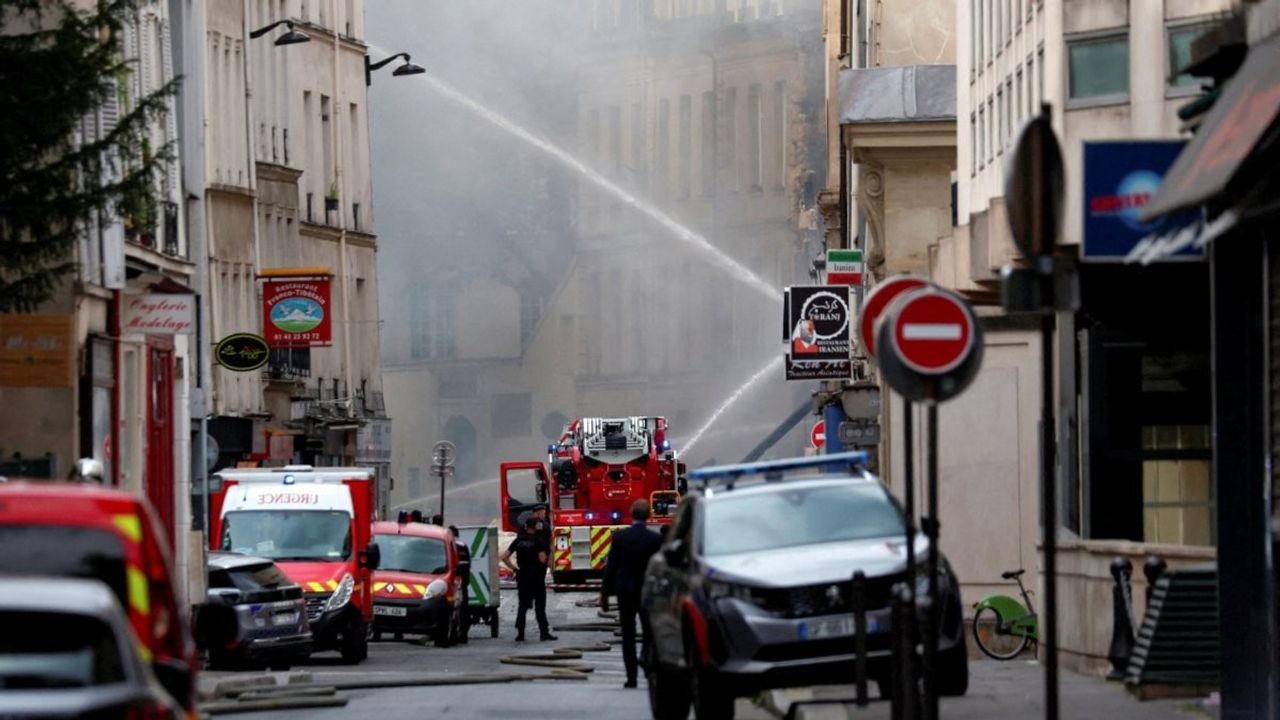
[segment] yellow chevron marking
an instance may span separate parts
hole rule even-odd
[[[321,583],[312,581],[308,581],[307,584],[308,588],[314,592],[323,592],[325,588]]]
[[[397,587],[400,592],[407,595],[412,593],[407,585],[403,584],[397,584]]]
[[[129,603],[132,608],[142,615],[149,615],[150,607],[149,582],[145,574],[138,568],[129,565],[126,571]]]
[[[376,582],[373,586],[374,592],[380,592],[388,583],[382,582]]]
[[[112,519],[115,524],[128,539],[135,543],[141,542],[142,537],[142,531],[140,517],[130,514],[114,515]]]
[[[413,587],[419,595],[425,595],[426,590],[426,586],[421,584],[415,584]]]
[[[329,580],[326,584],[330,591],[336,590],[338,586],[338,582],[333,580]]]

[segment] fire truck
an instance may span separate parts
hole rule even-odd
[[[664,526],[671,524],[678,501],[687,489],[684,466],[667,437],[668,427],[664,417],[639,416],[620,418],[580,418],[568,422],[559,440],[548,447],[548,462],[510,462],[501,464],[501,488],[504,531],[521,532],[520,517],[541,503],[548,506],[551,525],[552,569],[555,583],[566,584],[600,577],[611,546],[612,532],[630,525],[630,508],[635,499],[649,499],[652,509],[650,525]]]

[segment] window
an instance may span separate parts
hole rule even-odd
[[[679,100],[678,139],[678,192],[680,198],[689,198],[691,191],[691,152],[692,116],[691,95],[682,95]]]
[[[974,0],[973,7],[973,13],[971,16],[973,24],[973,47],[971,52],[972,64],[977,67],[981,68],[981,60],[983,56],[983,6],[986,0]]]
[[[527,393],[511,393],[494,395],[491,415],[493,435],[498,438],[525,437],[531,433],[531,395]]]
[[[1002,153],[1006,135],[1005,95],[1003,88],[997,89],[997,99],[996,106],[997,116],[993,121],[996,126],[996,136],[997,154]]]
[[[1013,112],[1015,119],[1015,124],[1020,124],[1022,120],[1028,114],[1024,108],[1023,99],[1024,88],[1023,87],[1023,71],[1019,68],[1016,75],[1016,80],[1013,86],[1014,87],[1015,99]]]
[[[752,191],[761,191],[763,184],[763,141],[762,124],[761,89],[759,85],[750,85],[748,93],[747,118],[747,129],[748,133],[746,153],[747,171]]]
[[[1012,78],[1006,79],[1004,98],[1005,98],[1004,113],[1005,134],[1006,142],[1010,142],[1015,130],[1016,108],[1014,105],[1014,95]]]
[[[716,138],[716,99],[713,91],[702,92],[701,121],[700,155],[701,169],[701,194],[708,197],[714,195],[715,191],[716,171],[716,156],[715,152]]]
[[[620,106],[615,105],[608,108],[609,158],[609,167],[612,177],[616,178],[620,176],[622,167],[621,110]]]
[[[1027,68],[1026,81],[1028,85],[1026,92],[1026,96],[1027,106],[1026,111],[1028,116],[1034,115],[1035,109],[1035,89],[1034,84],[1036,77],[1036,66],[1034,56],[1029,56],[1027,60]]]
[[[1181,426],[1161,425],[1142,427],[1142,447],[1144,455],[1168,456],[1155,459],[1144,459],[1142,463],[1144,542],[1204,546],[1213,546],[1216,534],[1214,523],[1215,505],[1211,475],[1211,456],[1208,425]]]
[[[631,107],[630,130],[630,154],[631,170],[637,184],[642,184],[646,170],[645,153],[645,130],[642,107],[641,103],[633,103]]]
[[[670,120],[669,100],[664,98],[659,101],[657,116],[655,171],[655,191],[661,195],[665,195],[667,191],[669,182],[670,137],[669,119]]]
[[[979,138],[978,147],[978,159],[979,167],[985,166],[987,156],[986,153],[986,118],[985,109],[980,109],[978,115],[978,134]]]
[[[979,166],[978,159],[978,122],[975,114],[971,114],[969,119],[971,132],[971,153],[970,162],[971,176],[975,176]]]
[[[994,159],[995,155],[996,134],[995,129],[997,122],[997,118],[995,113],[994,98],[988,98],[987,111],[987,116],[988,120],[987,127],[988,136],[986,145],[987,147],[987,161],[990,162]]]
[[[778,171],[775,175],[776,181],[776,189],[781,192],[787,184],[787,160],[789,140],[787,117],[787,105],[788,101],[785,81],[776,81],[774,88],[774,124],[780,149],[776,155],[779,163]]]
[[[334,180],[334,152],[330,118],[331,118],[330,98],[325,95],[320,95],[321,136],[319,140],[322,146],[322,174],[325,184],[324,190],[327,197],[336,197],[336,184]]]
[[[1125,33],[1106,37],[1068,42],[1068,56],[1069,78],[1068,98],[1072,100],[1099,98],[1118,98],[1127,97],[1129,89],[1129,55],[1128,38]]]
[[[731,190],[736,192],[740,189],[737,150],[736,97],[737,93],[736,88],[729,88],[726,92],[724,105],[725,111],[725,135],[724,142],[727,164],[730,169],[729,186]]]
[[[1168,28],[1168,69],[1167,78],[1169,87],[1182,87],[1195,86],[1201,81],[1190,75],[1179,72],[1191,62],[1191,46],[1193,41],[1213,26],[1206,24],[1196,24],[1187,26]]]
[[[1005,0],[993,0],[992,14],[993,30],[991,38],[992,40],[992,56],[999,56],[1002,51],[1003,27],[1003,14],[1001,6],[1004,4]]]

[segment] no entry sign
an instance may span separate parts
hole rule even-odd
[[[905,297],[892,320],[892,336],[893,350],[907,367],[922,374],[943,375],[957,368],[972,350],[974,338],[974,325],[969,310],[960,299],[948,293],[934,292],[917,292]]]
[[[898,275],[886,279],[875,286],[866,296],[858,323],[858,341],[869,357],[876,358],[876,341],[875,332],[876,322],[894,299],[905,292],[925,287],[927,283],[924,279],[907,275]]]
[[[825,420],[819,420],[812,428],[810,437],[811,445],[815,448],[820,449],[825,445],[826,437]]]
[[[875,331],[878,344],[877,362],[889,384],[907,400],[941,402],[954,397],[964,390],[976,375],[983,351],[981,333],[976,317],[966,301],[954,293],[927,284],[901,294],[882,312]]]

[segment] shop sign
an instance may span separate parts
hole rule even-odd
[[[862,284],[863,272],[863,258],[861,250],[853,249],[828,249],[827,254],[826,266],[827,274],[827,282],[832,285],[848,285],[857,286]]]
[[[1183,140],[1153,140],[1149,141],[1090,141],[1084,143],[1083,257],[1088,262],[1123,262],[1143,238],[1153,235],[1162,234],[1195,221],[1195,212],[1185,212],[1144,222],[1139,219],[1159,190],[1165,175],[1186,144]],[[1199,259],[1204,252],[1194,247],[1188,247],[1170,257],[1184,259]]]
[[[272,348],[299,347],[326,347],[332,345],[331,320],[330,282],[328,278],[310,279],[265,280],[263,290],[263,328],[266,341]]]
[[[270,349],[266,341],[262,337],[247,333],[237,333],[224,338],[215,346],[215,358],[219,365],[234,372],[247,372],[261,367],[269,361]]]
[[[784,298],[784,315],[787,341],[789,345],[786,357],[786,380],[840,379],[851,377],[851,331],[852,323],[849,286],[841,285],[795,286],[787,288]]]
[[[131,333],[173,335],[187,335],[195,333],[195,295],[176,293],[144,293],[136,295],[125,295],[123,305],[123,332],[127,334]]]
[[[35,314],[0,315],[0,387],[69,387],[73,384],[75,347],[73,340],[73,323],[71,315]]]

